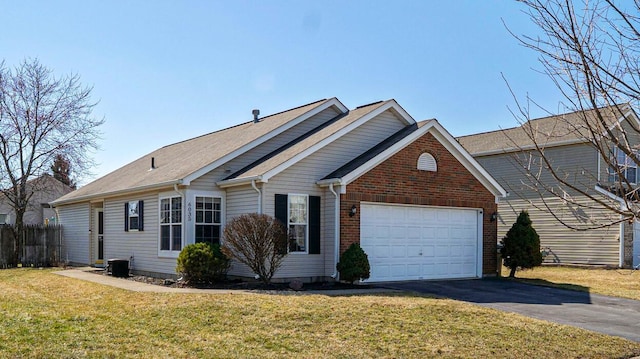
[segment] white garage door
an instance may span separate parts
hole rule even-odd
[[[427,279],[461,278],[480,277],[481,273],[479,243],[479,215],[477,210],[436,207],[408,206],[362,203],[361,208],[361,246],[368,255],[371,268],[370,282]]]

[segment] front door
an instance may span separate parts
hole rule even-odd
[[[95,266],[104,266],[104,216],[103,209],[95,209],[94,234],[94,239],[93,237],[94,245],[94,250]]]

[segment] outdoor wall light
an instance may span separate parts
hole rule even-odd
[[[349,216],[352,217],[357,213],[357,209],[356,205],[352,205],[352,206],[349,212]]]
[[[490,220],[492,222],[497,220],[497,212],[493,212],[491,215]]]

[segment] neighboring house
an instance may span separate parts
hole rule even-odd
[[[233,218],[249,212],[265,213],[279,219],[290,228],[289,252],[274,279],[280,281],[295,279],[314,281],[336,278],[336,265],[340,254],[352,243],[360,243],[369,256],[372,281],[432,278],[470,278],[496,274],[496,224],[490,217],[497,209],[497,200],[507,194],[436,120],[417,122],[394,100],[376,102],[349,111],[336,97],[319,101],[261,118],[254,112],[254,120],[188,140],[163,147],[55,201],[64,232],[69,262],[101,266],[106,258],[133,258],[134,272],[165,276],[175,274],[176,258],[183,247],[194,242],[221,243],[223,226]],[[254,273],[239,263],[234,263],[229,275],[254,278]]]
[[[73,189],[50,175],[46,174],[28,181],[26,190],[33,193],[28,203],[27,210],[24,215],[23,220],[24,224],[47,224],[56,217],[55,212],[49,203],[54,200],[64,195],[73,191]],[[8,198],[4,195],[0,193],[0,224],[14,224],[16,218],[14,209]]]
[[[539,144],[557,172],[570,179],[576,187],[588,192],[599,200],[617,205],[624,201],[615,194],[621,192],[611,189],[617,185],[613,173],[590,140],[594,138],[588,131],[582,119],[584,115],[593,122],[594,111],[570,113],[531,120],[518,127],[466,136],[459,137],[458,141],[510,194],[499,205],[498,239],[503,238],[521,210],[527,210],[541,241],[541,247],[550,254],[544,260],[549,263],[604,265],[619,267],[637,265],[640,258],[640,224],[620,220],[620,215],[608,211],[583,194],[564,188],[564,192],[554,185],[554,181],[546,171],[540,172],[545,183],[557,192],[558,196],[551,195],[527,176],[527,169],[535,174],[539,168],[535,166],[539,158],[528,133],[534,134]],[[637,114],[626,104],[620,110],[614,107],[602,108],[606,116],[605,121],[616,136],[624,129],[632,148],[639,148],[640,144],[637,129],[639,125]],[[626,179],[636,183],[638,176],[635,164],[623,157],[625,153],[612,151],[618,158],[620,163],[628,163]],[[569,229],[550,214],[549,210],[561,220],[571,225],[584,228],[597,223],[617,223],[603,228],[580,231]],[[576,206],[572,203],[582,203],[583,207]]]

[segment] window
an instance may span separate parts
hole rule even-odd
[[[203,242],[211,244],[220,244],[221,220],[221,198],[212,197],[196,196],[195,199],[195,242],[198,243]]]
[[[307,236],[308,214],[308,196],[304,195],[289,195],[288,208],[289,246],[289,252],[306,252],[307,248]]]
[[[179,252],[182,248],[182,197],[177,197],[161,198],[160,203],[160,251],[175,251]]]
[[[6,213],[0,213],[0,225],[5,224],[7,224],[8,216]]]
[[[275,194],[275,208],[274,213],[275,217],[287,227],[289,231],[289,241],[288,252],[294,252],[312,254],[321,254],[321,198],[318,196],[311,196],[304,194]]]
[[[125,231],[143,231],[143,201],[130,201],[125,203]]]
[[[610,168],[609,175],[609,182],[615,182],[620,181],[619,174],[622,174],[627,181],[634,184],[637,183],[637,166],[634,160],[630,157],[626,155],[623,151],[614,146],[613,151],[615,157],[614,164],[617,164],[617,168]]]

